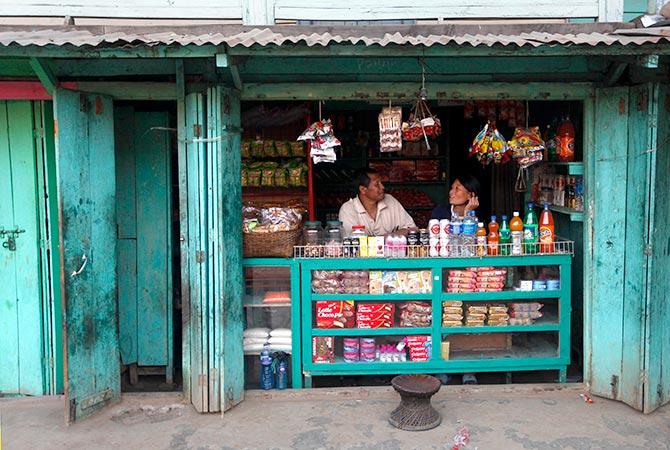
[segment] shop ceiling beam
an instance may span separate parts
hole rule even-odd
[[[607,87],[614,86],[619,80],[628,66],[628,62],[623,62],[613,62],[610,68],[603,81],[603,85]]]
[[[108,95],[117,100],[177,100],[177,88],[175,83],[151,82],[76,82],[69,88],[81,91]]]
[[[240,91],[242,90],[242,82],[238,66],[234,58],[230,57],[224,53],[220,53],[216,55],[216,66],[223,68],[229,68],[233,82],[236,89]]]
[[[398,100],[398,101],[415,99],[418,88],[418,83],[397,82],[391,83],[352,83],[246,83],[242,90],[242,100]],[[426,83],[428,99],[447,100],[493,99],[564,100],[583,99],[593,96],[594,88],[593,83],[501,83],[492,82],[488,83]]]
[[[30,58],[30,64],[33,70],[49,94],[52,94],[58,85],[58,81],[49,67],[45,61],[39,58]]]
[[[612,55],[616,56],[649,54],[670,55],[670,44],[630,45],[626,46],[614,44],[607,46],[573,45],[541,45],[537,47],[527,46],[519,47],[515,45],[474,46],[468,45],[434,45],[430,47],[390,45],[383,47],[379,46],[351,45],[335,44],[327,46],[319,46],[309,47],[302,45],[285,44],[280,46],[275,45],[246,47],[242,46],[229,47],[226,52],[232,56],[264,56],[301,57],[319,56],[326,57],[345,56],[368,57],[436,57],[467,56],[477,57],[502,56],[605,56]]]

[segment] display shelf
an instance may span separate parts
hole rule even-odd
[[[576,210],[571,208],[554,205],[549,204],[549,209],[554,212],[568,215],[571,221],[576,222],[582,222],[584,219],[584,212]],[[544,205],[540,205],[539,203],[535,203],[538,208],[543,208]]]
[[[276,303],[272,304],[254,303],[249,303],[242,305],[246,308],[284,308],[291,307],[291,303]]]
[[[448,300],[477,301],[511,300],[524,300],[535,299],[558,298],[563,294],[562,288],[558,290],[546,290],[524,291],[516,291],[512,290],[508,291],[490,292],[477,292],[455,293],[443,293],[441,297],[443,301]]]
[[[362,337],[373,336],[384,336],[427,335],[432,333],[432,327],[396,327],[394,328],[364,329],[360,328],[333,329],[319,328],[312,328],[312,336],[358,336]]]
[[[424,300],[429,302],[432,298],[432,294],[429,293],[425,294],[319,294],[311,293],[311,301],[326,300],[344,300],[367,301],[376,301],[380,302],[395,301]]]
[[[584,176],[584,162],[546,162],[547,165],[557,167],[566,168],[567,174],[577,176]]]

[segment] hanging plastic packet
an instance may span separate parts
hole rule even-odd
[[[380,152],[394,152],[401,151],[402,147],[402,133],[401,129],[402,115],[402,107],[384,107],[378,117],[380,141]]]
[[[515,159],[521,168],[526,168],[542,160],[545,148],[545,144],[541,137],[539,127],[516,127],[512,139],[508,142],[508,146],[513,158]]]
[[[337,158],[334,150],[341,145],[340,141],[334,136],[331,121],[328,119],[315,122],[300,135],[297,139],[299,141],[310,141],[310,154],[315,164],[322,162],[335,162]]]
[[[510,158],[510,154],[507,143],[505,139],[500,132],[496,129],[495,122],[489,121],[477,135],[474,140],[470,148],[469,156],[476,156],[477,160],[483,165],[487,165],[491,163],[500,164],[508,162]]]

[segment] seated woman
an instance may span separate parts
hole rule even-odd
[[[455,178],[451,186],[449,193],[449,206],[443,205],[439,205],[434,208],[432,212],[431,219],[451,219],[456,217],[463,218],[468,212],[476,209],[479,205],[478,197],[481,187],[480,182],[474,177],[470,175],[460,175]]]

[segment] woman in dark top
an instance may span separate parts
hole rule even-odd
[[[479,205],[478,197],[481,187],[479,181],[474,177],[470,175],[460,175],[455,178],[451,186],[449,193],[449,205],[439,205],[434,208],[432,212],[431,219],[452,219],[452,217],[464,217],[468,212],[476,209]]]

